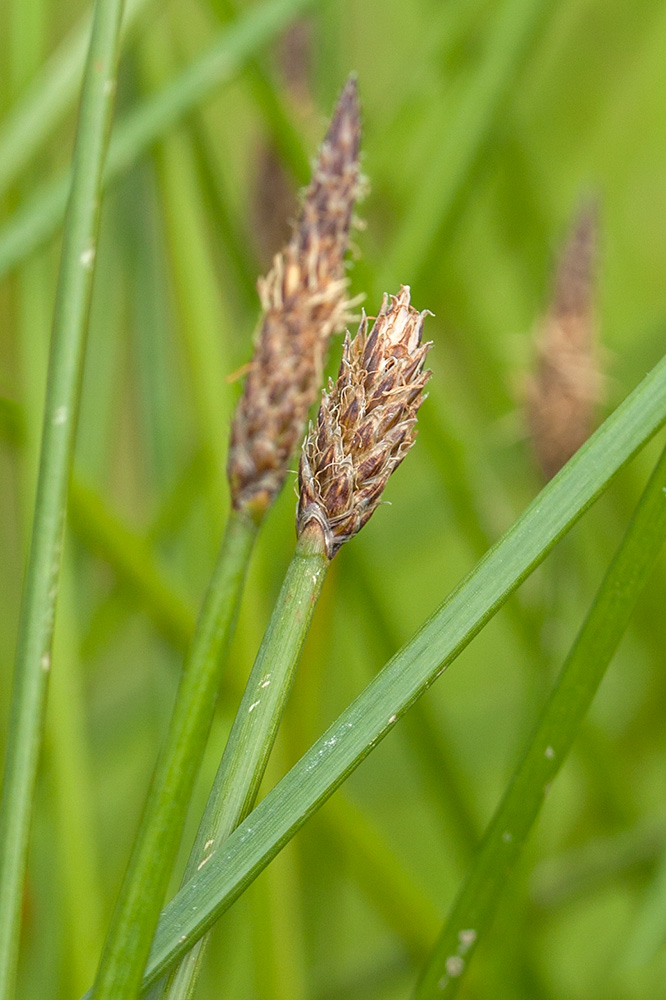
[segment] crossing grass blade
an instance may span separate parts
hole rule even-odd
[[[544,800],[548,788],[567,757],[580,726],[627,627],[637,601],[660,554],[666,534],[666,455],[664,451],[644,492],[631,523],[606,574],[523,757],[494,816],[435,947],[424,968],[415,995],[417,1000],[456,996],[475,949],[489,927],[502,892],[506,889]]]

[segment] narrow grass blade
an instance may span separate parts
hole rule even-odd
[[[111,183],[125,172],[181,119],[211,95],[215,88],[230,80],[240,69],[249,56],[268,43],[299,13],[312,4],[315,0],[270,0],[256,7],[228,30],[220,33],[220,37],[206,52],[179,74],[173,82],[127,115],[113,135],[104,178],[106,184]],[[63,218],[70,180],[67,175],[46,186],[0,230],[0,278],[56,233]]]
[[[318,533],[315,544],[304,538],[298,543],[243,695],[184,875],[185,880],[194,877],[210,860],[252,808],[275,740],[304,643],[329,564]],[[205,952],[206,938],[197,943],[168,984],[164,994],[170,1000],[184,1000],[193,996]]]
[[[27,91],[18,101],[0,125],[0,197],[21,174],[36,153],[54,132],[62,118],[74,103],[80,84],[89,43],[91,20],[87,13],[56,50]],[[122,33],[125,37],[155,0],[127,0],[122,26]]]
[[[418,1000],[456,996],[477,943],[489,927],[502,892],[507,885],[544,800],[547,788],[560,770],[628,624],[635,605],[661,551],[666,534],[666,453],[665,449],[646,488],[626,534],[606,574],[523,757],[494,816],[459,895],[421,977],[415,995]]]
[[[181,836],[192,786],[198,770],[213,716],[220,677],[233,631],[247,566],[257,531],[256,523],[234,511],[229,520],[222,546],[185,664],[167,736],[156,767],[142,821],[108,932],[93,991],[94,1000],[110,1000],[121,996],[129,1000],[137,991]]]
[[[392,247],[378,276],[377,287],[382,289],[394,286],[397,275],[408,274],[415,286],[433,250],[442,240],[442,230],[449,223],[461,193],[480,157],[493,127],[546,13],[553,5],[553,0],[506,0],[488,34],[488,46],[482,57],[481,65],[452,122],[443,125],[443,140],[437,147],[424,176],[419,177],[407,213],[392,242]]]
[[[0,821],[0,998],[9,997],[13,989],[18,953],[21,900],[27,858],[32,802],[42,739],[70,469],[74,443],[98,229],[102,172],[113,105],[123,0],[97,0],[85,75],[75,147],[71,195],[68,206],[55,309],[35,513],[21,612]]]
[[[509,596],[607,487],[611,479],[666,421],[666,361],[665,357],[548,485],[496,545],[419,630],[250,815],[225,844],[167,906],[160,920],[146,971],[144,989],[152,985],[174,964],[231,904],[309,818],[388,733],[398,719],[478,633]]]

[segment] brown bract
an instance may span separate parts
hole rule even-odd
[[[319,414],[303,445],[299,471],[300,494],[297,519],[299,537],[307,530],[318,530],[322,536],[327,554],[331,559],[341,545],[360,530],[378,506],[389,476],[405,457],[415,440],[417,412],[423,400],[423,389],[432,372],[421,370],[431,343],[421,344],[423,322],[427,312],[420,313],[410,306],[409,286],[402,286],[399,296],[386,297],[370,333],[365,315],[355,338],[346,337],[338,378],[323,392]]]
[[[600,381],[599,362],[596,350],[596,326],[594,305],[597,228],[596,212],[587,206],[579,215],[561,256],[554,283],[552,302],[539,330],[536,373],[528,385],[528,419],[534,450],[545,477],[549,479],[560,469],[585,441],[593,429],[594,405],[599,396]]]
[[[258,284],[264,313],[255,351],[233,422],[228,467],[233,506],[260,518],[279,492],[286,476],[289,460],[303,434],[307,414],[321,383],[323,367],[331,334],[343,329],[350,316],[344,258],[347,249],[353,209],[360,182],[359,160],[360,120],[355,79],[350,77],[342,93],[316,163],[313,178],[304,195],[300,215],[286,249],[276,257],[270,274]]]

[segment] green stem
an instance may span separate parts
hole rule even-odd
[[[243,695],[183,878],[184,883],[194,877],[252,809],[277,733],[303,646],[323,583],[329,562],[316,536],[313,540],[302,538],[297,546]],[[172,1000],[192,997],[205,952],[207,938],[202,938],[192,949],[166,986],[164,996]]]
[[[102,176],[112,112],[123,0],[97,0],[83,86],[80,113],[74,152],[72,186],[68,207],[55,306],[34,521],[21,612],[0,821],[0,998],[8,997],[12,991],[17,967],[22,889],[26,869],[31,812],[42,738],[65,515],[79,401],[98,228]]]
[[[237,511],[230,516],[220,552],[185,663],[168,732],[156,767],[143,817],[107,936],[93,990],[94,1000],[130,999],[137,991],[181,837],[191,790],[200,764],[212,720],[222,672],[234,627],[246,570],[258,527],[251,519]]]
[[[563,668],[562,674],[546,705],[525,754],[488,829],[472,867],[415,991],[418,1000],[455,996],[476,945],[490,925],[498,901],[513,872],[527,838],[538,815],[548,787],[563,764],[625,630],[639,596],[652,571],[666,536],[666,454],[664,450]]]

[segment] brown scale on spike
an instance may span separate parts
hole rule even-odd
[[[350,310],[344,260],[348,245],[354,205],[360,189],[359,147],[360,143],[360,116],[355,78],[351,77],[344,87],[317,159],[311,183],[304,193],[300,214],[287,247],[275,259],[271,273],[258,283],[263,315],[254,355],[232,426],[228,471],[233,506],[260,519],[283,485],[289,461],[302,436],[308,411],[317,396],[331,335],[344,329]]]
[[[324,391],[316,424],[312,426],[303,446],[299,471],[300,494],[297,517],[297,530],[300,537],[307,530],[320,532],[328,557],[332,558],[342,544],[360,530],[378,506],[389,476],[402,461],[415,441],[417,412],[423,400],[423,389],[432,372],[422,370],[431,343],[421,343],[423,320],[428,313],[411,308],[409,286],[402,286],[399,296],[386,297],[370,333],[365,315],[355,338],[346,337],[338,378]]]
[[[568,240],[563,249],[555,277],[551,305],[540,327],[538,338],[536,371],[527,388],[527,415],[535,454],[546,479],[551,479],[588,438],[593,429],[595,404],[599,397],[601,380],[596,345],[595,288],[598,220],[595,208],[587,205],[579,214]]]

